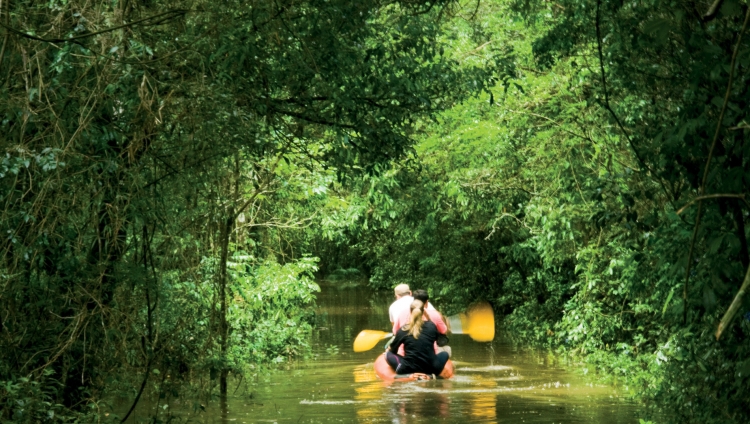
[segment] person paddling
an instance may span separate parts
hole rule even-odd
[[[435,353],[434,345],[438,337],[438,329],[425,312],[425,304],[419,300],[414,300],[410,306],[411,313],[409,322],[397,331],[388,351],[385,352],[386,362],[399,374],[423,373],[439,375],[442,371],[449,358],[448,352]],[[398,354],[399,348],[403,345],[406,353],[402,356]]]
[[[395,327],[393,331],[395,333],[399,327],[407,321],[410,311],[411,302],[416,298],[423,301],[426,305],[426,312],[432,316],[432,313],[435,309],[432,304],[428,303],[426,298],[413,297],[410,288],[408,284],[398,284],[394,289],[394,293],[396,300],[389,306],[389,319],[393,327],[401,315],[405,316],[404,322]],[[417,290],[414,292],[419,295],[423,294],[426,296],[426,290]]]
[[[414,300],[409,285],[405,284],[398,284],[394,289],[394,293],[396,300],[389,306],[389,317],[392,326],[403,310],[408,310],[411,303]]]
[[[448,332],[448,328],[441,314],[433,307],[429,301],[429,296],[427,290],[419,289],[413,292],[413,299],[421,301],[424,305],[425,317],[435,325],[439,334],[444,335]],[[392,333],[396,334],[400,328],[410,321],[410,310],[404,308],[393,322]],[[436,343],[434,347],[436,353],[443,351],[447,351],[450,357],[451,354],[450,347],[446,346],[447,342],[447,337],[445,337],[444,343]],[[402,348],[398,353],[403,356],[405,350]],[[386,351],[390,345],[386,344]],[[444,347],[439,347],[439,345]]]

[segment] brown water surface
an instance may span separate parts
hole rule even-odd
[[[450,342],[457,370],[454,379],[433,381],[387,384],[377,379],[372,367],[373,360],[382,352],[382,343],[369,352],[352,353],[353,339],[361,329],[389,330],[387,308],[392,299],[390,293],[374,293],[364,286],[350,283],[322,283],[317,305],[316,329],[312,340],[315,357],[287,365],[286,369],[260,377],[251,384],[240,383],[240,388],[222,408],[218,401],[206,406],[206,411],[191,415],[188,420],[201,422],[248,423],[326,423],[330,422],[405,423],[604,423],[608,424],[637,423],[644,411],[626,398],[619,388],[593,382],[574,369],[566,368],[551,355],[530,350],[522,350],[501,339],[488,343],[477,343],[462,335],[453,335]]]

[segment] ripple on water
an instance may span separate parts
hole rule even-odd
[[[478,388],[458,388],[454,387],[446,389],[447,388],[428,387],[416,386],[412,389],[414,392],[450,394],[467,393],[500,393],[519,392],[537,390],[539,386],[515,387],[500,387],[488,388],[484,387]]]
[[[515,368],[510,366],[496,365],[490,365],[492,366],[476,367],[463,367],[457,368],[457,372],[484,372],[503,371],[507,371]]]
[[[509,375],[511,376],[499,377],[487,377],[483,376],[481,377],[482,381],[492,381],[496,382],[509,381],[519,381],[523,379],[523,377],[519,375]],[[473,383],[479,380],[473,375],[456,375],[449,380],[456,383]]]
[[[338,401],[332,400],[325,400],[317,401],[304,399],[300,401],[300,404],[317,405],[346,405],[350,404],[363,403],[362,401],[348,400],[342,400]]]
[[[456,383],[470,383],[476,380],[475,379],[475,378],[465,375],[455,375],[449,380]]]
[[[495,381],[519,381],[524,377],[522,377],[518,375],[511,375],[513,376],[503,377],[493,378],[490,380]]]

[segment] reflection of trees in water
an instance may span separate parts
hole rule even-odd
[[[357,333],[364,329],[374,329],[391,330],[388,315],[388,301],[387,294],[372,291],[363,284],[355,286],[344,284],[344,282],[321,282],[322,290],[317,299],[315,326],[319,330],[314,333],[315,344],[319,346],[336,345],[343,349],[351,349],[351,345]]]
[[[229,413],[226,396],[222,396],[220,399],[220,409],[221,423],[224,424],[228,424],[229,422]]]

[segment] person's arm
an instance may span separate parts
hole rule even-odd
[[[397,334],[400,328],[404,325],[408,323],[409,323],[410,314],[408,310],[404,310],[396,317],[394,323],[393,321],[392,332],[393,334]]]
[[[403,331],[400,331],[396,332],[393,340],[389,348],[392,354],[397,354],[400,346],[404,342],[404,338],[406,333]]]
[[[439,334],[447,334],[448,328],[441,315],[438,311],[434,310],[429,310],[428,314],[431,320],[435,325]]]

